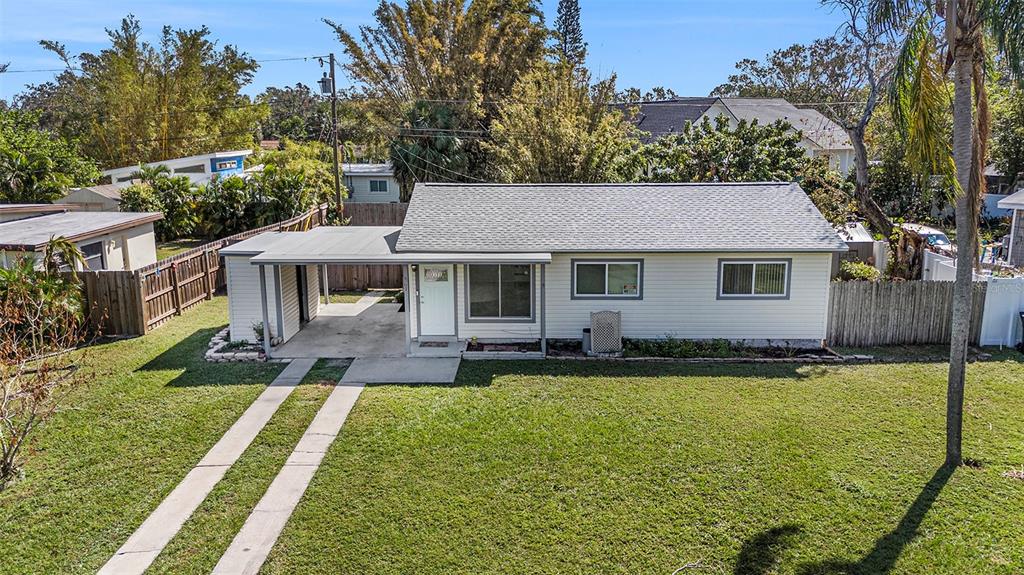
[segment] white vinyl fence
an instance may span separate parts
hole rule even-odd
[[[1024,311],[1024,278],[997,278],[993,277],[988,279],[988,287],[985,300],[980,339],[980,344],[990,346],[1013,346],[1022,340],[1022,329],[1020,313]]]

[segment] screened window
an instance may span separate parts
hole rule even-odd
[[[103,247],[102,242],[95,242],[90,244],[84,245],[80,248],[84,259],[85,269],[95,271],[102,270],[106,267],[104,266]]]
[[[369,180],[370,192],[377,193],[384,193],[388,192],[388,180]]]
[[[469,265],[468,269],[469,319],[527,319],[532,317],[532,274],[530,265],[498,265]]]
[[[789,260],[783,261],[721,261],[720,266],[719,297],[725,298],[732,297],[788,297],[789,273]]]
[[[178,174],[179,173],[205,173],[205,164],[197,164],[195,165],[187,166],[175,169],[174,173]],[[234,163],[233,161],[230,167],[234,168]],[[221,168],[219,163],[218,170],[227,168]]]
[[[640,295],[641,269],[642,265],[640,261],[575,261],[574,266],[574,297],[608,297],[612,298],[639,299]]]

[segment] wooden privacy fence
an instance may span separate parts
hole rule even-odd
[[[919,344],[948,344],[950,339],[953,293],[953,282],[939,281],[874,282],[854,281],[850,282],[835,282],[831,284],[828,324],[828,340],[829,345],[862,347],[884,345]],[[979,341],[987,286],[985,282],[974,282],[973,313],[971,321],[970,343],[977,345]]]
[[[349,225],[362,226],[402,226],[409,203],[381,203],[359,202],[344,202],[343,207],[345,217],[349,219]]]
[[[134,271],[100,271],[79,273],[91,325],[104,335],[142,335],[174,316],[204,300],[211,299],[216,291],[227,285],[219,253],[221,248],[267,231],[302,231],[321,225],[325,221],[327,205],[323,205],[290,219],[268,226],[244,232],[208,243]]]
[[[338,290],[363,290],[373,288],[389,288],[393,289],[402,287],[402,267],[394,265],[329,265],[327,275],[330,288]],[[409,203],[387,203],[345,202],[344,207],[344,216],[349,219],[349,225],[364,226],[402,226]]]

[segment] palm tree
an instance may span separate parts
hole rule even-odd
[[[1024,0],[872,0],[872,21],[887,30],[900,30],[910,21],[897,61],[891,97],[897,121],[908,137],[908,150],[912,159],[924,173],[948,175],[955,198],[957,238],[957,262],[948,375],[946,465],[955,466],[962,462],[962,419],[967,352],[971,317],[974,266],[976,262],[978,223],[984,186],[983,170],[989,133],[989,115],[985,81],[985,61],[998,53],[1016,79],[1024,78]],[[940,120],[942,110],[949,102],[947,75],[952,82],[953,130],[952,146],[946,141]],[[995,41],[995,47],[986,42],[987,36]]]

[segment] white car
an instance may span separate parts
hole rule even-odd
[[[930,249],[939,253],[952,256],[955,252],[955,247],[943,231],[921,224],[906,223],[899,226],[904,230],[916,234],[922,238]]]

